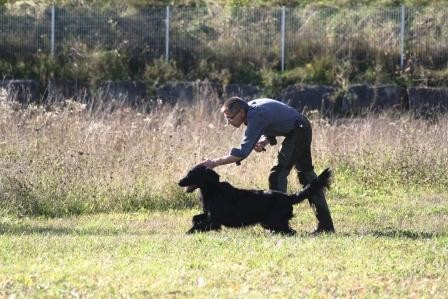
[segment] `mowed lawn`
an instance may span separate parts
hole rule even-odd
[[[226,229],[220,232],[191,235],[183,234],[189,228],[191,216],[198,210],[183,210],[159,212],[113,213],[51,219],[37,218],[25,219],[3,216],[0,221],[0,296],[25,297],[176,297],[222,298],[235,297],[259,298],[264,297],[289,298],[304,297],[427,297],[444,298],[448,292],[448,211],[446,195],[404,195],[396,197],[345,197],[330,190],[328,195],[338,233],[314,238],[306,234],[313,229],[314,217],[307,203],[296,207],[292,226],[299,231],[297,236],[287,237],[271,234],[258,227],[238,230]]]

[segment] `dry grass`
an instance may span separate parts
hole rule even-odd
[[[297,205],[291,224],[300,233],[295,237],[273,236],[258,226],[240,230],[228,229],[215,233],[184,236],[197,207],[195,195],[188,196],[174,183],[189,167],[203,158],[223,155],[240,141],[242,130],[227,128],[217,110],[217,100],[206,101],[205,97],[191,107],[155,106],[151,113],[141,113],[122,107],[93,111],[87,106],[67,101],[59,107],[18,109],[3,101],[0,110],[0,265],[0,297],[134,297],[138,298],[281,297],[446,297],[448,209],[447,137],[448,121],[445,115],[436,122],[386,115],[332,122],[313,116],[315,166],[319,170],[330,165],[335,171],[335,183],[327,194],[337,234],[311,238],[307,233],[314,228],[315,218],[307,204]],[[219,173],[234,185],[267,188],[266,176],[277,151],[273,148],[262,154],[253,154],[239,167],[231,165],[218,168]],[[66,217],[16,217],[18,216],[62,216]],[[292,189],[298,188],[297,181],[293,180]]]
[[[218,111],[219,100],[201,98],[191,106],[176,106],[154,105],[148,114],[131,108],[110,106],[106,108],[93,110],[91,106],[68,101],[49,108],[32,106],[20,109],[2,100],[0,110],[0,192],[5,200],[0,203],[3,213],[55,216],[99,212],[192,207],[196,205],[194,196],[186,195],[175,184],[179,177],[191,166],[207,157],[214,157],[226,154],[232,146],[238,146],[243,129],[235,130],[226,126]],[[332,124],[319,117],[313,118],[314,136],[313,150],[314,160],[317,170],[329,166],[336,170],[335,194],[343,196],[353,194],[402,192],[410,189],[437,192],[446,192],[448,172],[446,168],[448,164],[448,118],[444,116],[434,123],[405,116],[380,115],[359,119],[344,119]],[[267,188],[267,172],[275,158],[277,148],[272,148],[262,154],[253,153],[239,168],[231,164],[217,169],[223,178],[239,186],[255,188]],[[292,180],[291,189],[299,187],[296,180]]]

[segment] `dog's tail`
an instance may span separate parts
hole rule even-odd
[[[327,168],[316,178],[310,183],[307,185],[300,191],[296,194],[292,200],[292,203],[295,204],[299,203],[313,195],[321,191],[325,188],[329,189],[330,187],[331,180],[332,174],[331,169]]]

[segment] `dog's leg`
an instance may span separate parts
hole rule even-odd
[[[204,214],[200,214],[193,216],[192,221],[193,225],[195,225],[201,223],[205,221],[207,221],[207,215],[203,213]]]
[[[191,234],[197,232],[197,231],[201,231],[204,229],[202,229],[207,221],[207,215],[205,214],[199,214],[194,216],[193,215],[192,222],[193,226],[187,231],[187,234]]]
[[[205,232],[213,230],[217,231],[221,229],[221,225],[217,225],[209,222],[202,222],[201,224],[195,225],[187,231],[187,234],[190,234],[198,232]]]
[[[211,221],[210,220],[207,214],[199,214],[194,216],[193,215],[192,223],[193,221],[193,226],[187,232],[187,234],[190,234],[198,232],[204,232],[212,230],[219,230],[221,229],[221,225],[217,224],[215,224]]]
[[[290,236],[294,236],[297,232],[293,229],[288,226],[287,228],[280,231],[278,232],[284,235]]]
[[[221,230],[221,225],[219,224],[217,224],[213,222],[209,222],[208,230],[212,230],[217,231]]]
[[[284,226],[267,227],[267,229],[273,233],[278,234],[280,234],[288,236],[294,236],[296,233],[297,232],[288,225]]]
[[[271,232],[276,234],[280,234],[290,236],[292,236],[296,234],[296,231],[293,229],[288,225],[276,226],[278,225],[273,226],[263,225],[263,227]]]
[[[272,209],[266,221],[261,225],[265,228],[275,233],[291,236],[296,234],[296,231],[289,226],[289,220],[293,217],[292,212],[292,206],[286,206],[282,204],[276,204]]]

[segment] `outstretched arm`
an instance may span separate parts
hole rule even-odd
[[[199,165],[203,165],[209,168],[213,168],[222,165],[224,165],[238,162],[239,161],[243,158],[230,155],[227,155],[222,157],[214,159],[208,159],[198,164]]]

